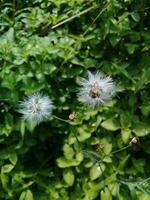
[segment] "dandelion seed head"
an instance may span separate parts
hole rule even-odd
[[[39,93],[35,93],[28,96],[20,103],[19,107],[19,111],[22,115],[23,120],[32,121],[38,124],[43,121],[44,121],[50,117],[52,110],[53,106],[52,102],[49,98],[48,96],[44,96],[38,92]]]
[[[88,78],[81,78],[79,83],[81,87],[79,88],[78,93],[78,100],[92,107],[96,107],[95,106],[104,104],[105,102],[109,100],[115,95],[116,91],[116,87],[111,77],[109,76],[106,77],[99,72],[95,73],[97,74],[92,74],[89,70],[88,73]]]

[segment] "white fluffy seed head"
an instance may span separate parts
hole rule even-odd
[[[38,92],[33,94],[32,94],[28,96],[20,103],[19,108],[19,113],[21,113],[23,119],[29,121],[33,121],[33,122],[38,124],[43,121],[44,121],[50,117],[52,111],[53,105],[52,101],[50,100],[48,96],[44,96]]]
[[[79,83],[81,87],[79,88],[78,93],[78,100],[86,104],[91,107],[93,107],[104,104],[105,102],[109,100],[115,95],[116,91],[116,87],[111,77],[109,76],[106,77],[104,76],[99,72],[95,73],[97,74],[92,74],[89,70],[88,73],[88,77],[87,79],[83,78],[81,78]]]

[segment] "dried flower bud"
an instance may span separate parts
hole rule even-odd
[[[131,141],[130,140],[130,144],[131,144],[135,145],[140,143],[139,138],[137,137],[133,137]]]
[[[96,128],[96,124],[94,123],[92,123],[91,126],[92,128]]]
[[[69,114],[69,117],[68,117],[70,121],[74,121],[76,119],[76,115],[74,111],[73,113]]]
[[[101,151],[104,147],[104,145],[102,144],[97,144],[94,146],[96,151]]]

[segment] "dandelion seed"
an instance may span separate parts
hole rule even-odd
[[[98,72],[96,74],[92,74],[89,70],[88,73],[88,77],[87,79],[83,78],[81,78],[80,82],[81,88],[79,89],[78,96],[79,101],[80,101],[92,107],[103,104],[114,96],[116,92],[116,87],[111,77],[110,76],[106,77],[102,75],[102,74]]]
[[[48,96],[44,96],[42,95],[38,92],[39,93],[35,93],[28,96],[20,103],[19,108],[20,106],[19,112],[23,115],[22,117],[23,119],[28,121],[32,121],[38,124],[43,121],[44,121],[50,117],[52,110],[53,106],[52,102],[49,98]]]

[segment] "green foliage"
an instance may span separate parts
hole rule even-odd
[[[0,16],[0,94],[0,144],[1,148],[0,153],[0,199],[38,200],[94,200],[98,199],[105,200],[128,200],[135,199],[148,200],[150,195],[149,173],[150,134],[150,97],[150,58],[149,53],[150,47],[149,0],[139,0],[108,0],[104,1],[94,0],[52,0],[12,1],[2,0],[0,4],[1,11]],[[85,108],[77,101],[76,94],[79,78],[86,76],[87,70],[94,72],[98,70],[113,77],[118,86],[117,96],[104,106],[92,109]],[[18,112],[18,105],[24,96],[38,91],[48,95],[53,101],[55,107],[53,113],[62,119],[53,118],[36,126],[31,123],[22,121],[21,117]],[[67,120],[71,112],[76,112],[76,119],[72,121]],[[134,144],[129,143],[133,137],[139,137],[139,144]]]

